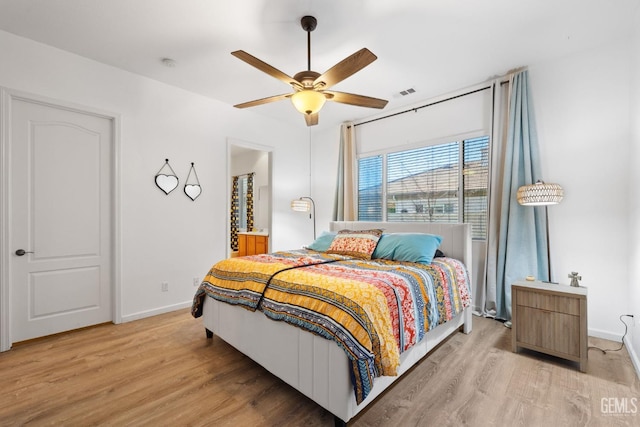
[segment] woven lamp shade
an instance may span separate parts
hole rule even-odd
[[[295,211],[302,212],[310,212],[311,210],[312,204],[311,206],[311,201],[307,200],[300,199],[296,199],[291,201],[291,209]]]
[[[545,183],[539,180],[534,184],[522,186],[517,190],[517,200],[519,204],[527,206],[532,206],[551,205],[560,203],[565,195],[562,188],[559,184]]]

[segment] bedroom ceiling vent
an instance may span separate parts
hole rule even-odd
[[[163,65],[170,68],[174,68],[177,64],[177,63],[174,59],[168,58],[162,58],[161,62],[162,62]]]
[[[413,88],[409,88],[404,90],[403,90],[398,93],[402,96],[406,96],[414,93],[417,91]]]

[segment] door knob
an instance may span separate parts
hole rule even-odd
[[[31,251],[26,251],[23,249],[19,249],[15,251],[15,254],[18,256],[23,256],[28,253],[35,253]]]

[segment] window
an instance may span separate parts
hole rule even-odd
[[[463,199],[463,222],[472,224],[472,237],[476,239],[486,239],[487,235],[488,215],[487,217],[488,203],[489,161],[488,162],[489,141],[488,137],[482,137],[464,141],[463,186],[464,190]]]
[[[359,187],[358,192],[358,219],[362,221],[389,221],[466,222],[472,224],[472,236],[476,239],[486,239],[487,225],[488,153],[488,137],[484,136],[476,138],[372,156],[358,158]]]
[[[358,216],[360,221],[382,221],[382,169],[382,156],[376,156],[359,159],[358,164]]]

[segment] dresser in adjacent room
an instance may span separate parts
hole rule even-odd
[[[238,232],[238,251],[237,256],[242,256],[268,253],[269,234],[265,232]]]

